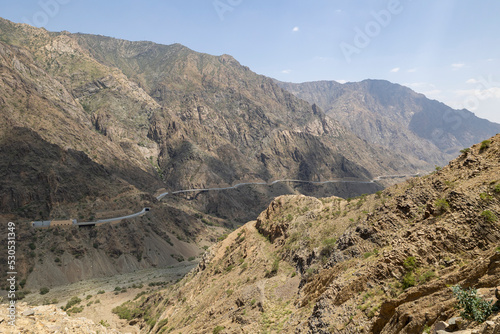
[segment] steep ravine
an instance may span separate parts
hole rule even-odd
[[[496,301],[495,289],[500,283],[500,255],[498,248],[500,241],[500,134],[486,142],[474,146],[442,169],[429,175],[410,179],[376,194],[348,200],[334,197],[318,199],[304,196],[283,196],[275,199],[256,221],[249,222],[209,249],[197,269],[172,288],[127,304],[127,308],[137,308],[136,316],[157,320],[154,325],[143,323],[143,332],[209,333],[213,331],[253,333],[265,331],[291,333],[420,333],[427,327],[432,328],[438,321],[446,320],[459,313],[454,307],[456,301],[449,287],[456,284],[477,288],[481,296]],[[469,323],[471,328],[484,328],[475,323]]]

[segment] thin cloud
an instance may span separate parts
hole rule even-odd
[[[475,89],[461,90],[457,90],[456,89],[455,94],[460,97],[469,96],[475,97],[479,100],[494,99],[500,99],[500,87],[490,87],[492,88],[484,89]]]
[[[403,83],[404,86],[407,86],[411,88],[420,89],[424,88],[427,89],[431,88],[433,89],[437,87],[433,84],[425,82],[414,82],[412,83]]]
[[[465,82],[468,84],[475,84],[479,83],[479,81],[473,78],[469,79]]]
[[[451,64],[451,66],[453,70],[457,70],[465,66],[465,64],[463,63],[453,63],[455,64]]]
[[[401,68],[397,67],[390,70],[391,73],[396,73],[400,71],[400,69]]]
[[[411,68],[413,69],[408,69],[407,72],[409,73],[413,73],[417,72],[417,69],[415,68]]]
[[[289,69],[285,69],[287,70],[282,70],[281,73],[284,74],[289,74],[293,71]]]
[[[298,26],[296,26],[291,30],[294,32],[298,32],[300,30]]]

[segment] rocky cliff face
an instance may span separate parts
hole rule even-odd
[[[470,146],[500,132],[500,125],[479,118],[467,110],[455,110],[437,101],[427,99],[424,95],[416,93],[407,87],[380,80],[366,80],[359,82],[342,84],[332,81],[325,81],[297,84],[277,82],[280,87],[309,102],[318,104],[331,117],[360,137],[372,143],[380,145],[407,157],[414,163],[423,166],[446,165],[450,159],[455,157],[462,148]]]
[[[475,287],[482,297],[496,302],[495,289],[500,283],[500,255],[498,246],[500,239],[500,134],[490,140],[474,146],[441,170],[426,176],[414,178],[373,195],[347,200],[335,197],[318,199],[304,196],[285,196],[275,199],[256,221],[250,222],[234,232],[207,252],[198,268],[173,288],[126,305],[145,309],[150,319],[153,315],[160,325],[143,329],[156,331],[179,331],[185,333],[209,333],[216,329],[231,332],[255,333],[261,331],[274,331],[288,333],[419,333],[459,313],[454,307],[456,301],[449,286],[459,284],[464,288]],[[484,333],[496,324],[485,324]]]

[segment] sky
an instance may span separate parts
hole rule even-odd
[[[407,86],[418,92],[458,109],[467,108],[480,117],[500,123],[500,0],[469,1],[435,0],[176,0],[0,0],[0,16],[15,22],[26,23],[52,31],[64,31],[96,34],[131,40],[147,40],[162,44],[180,43],[196,51],[216,55],[229,54],[255,72],[287,82],[301,82],[323,80],[335,80],[342,83],[367,79],[384,79]]]

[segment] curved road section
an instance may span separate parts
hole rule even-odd
[[[161,200],[168,195],[172,195],[184,193],[204,191],[220,191],[234,189],[244,186],[251,185],[265,185],[270,186],[279,183],[289,182],[300,183],[318,184],[337,183],[353,183],[366,184],[373,183],[382,179],[397,178],[414,177],[419,176],[419,173],[415,174],[407,175],[385,175],[376,177],[371,180],[341,179],[322,181],[308,181],[292,179],[288,179],[276,180],[269,183],[263,182],[251,182],[239,183],[229,187],[199,188],[160,193],[156,198],[157,200]],[[149,212],[151,208],[147,207],[136,213],[129,215],[118,217],[98,220],[93,222],[77,222],[74,218],[69,225],[88,226],[93,226],[105,223],[114,222],[137,217],[142,216]],[[57,221],[33,221],[31,226],[39,228],[59,225]],[[66,226],[67,224],[59,226]]]
[[[380,180],[384,179],[395,178],[414,177],[419,176],[419,173],[415,174],[407,175],[389,175],[379,176],[371,180],[364,180],[364,181],[352,179],[339,179],[323,181],[308,181],[292,179],[288,179],[276,180],[269,183],[261,182],[253,182],[239,183],[233,186],[228,187],[216,188],[197,188],[193,189],[181,190],[170,192],[166,192],[162,193],[156,197],[159,201],[169,194],[172,195],[182,193],[196,192],[201,191],[219,191],[224,190],[235,189],[242,186],[249,185],[266,185],[270,186],[279,183],[289,182],[300,183],[318,184],[337,183],[353,183],[366,184],[373,183]]]
[[[76,222],[75,225],[82,226],[91,226],[98,225],[103,223],[114,222],[137,217],[145,215],[146,213],[150,211],[150,207],[145,207],[147,208],[144,208],[139,212],[130,215],[112,218],[106,219],[98,220],[94,222]]]

